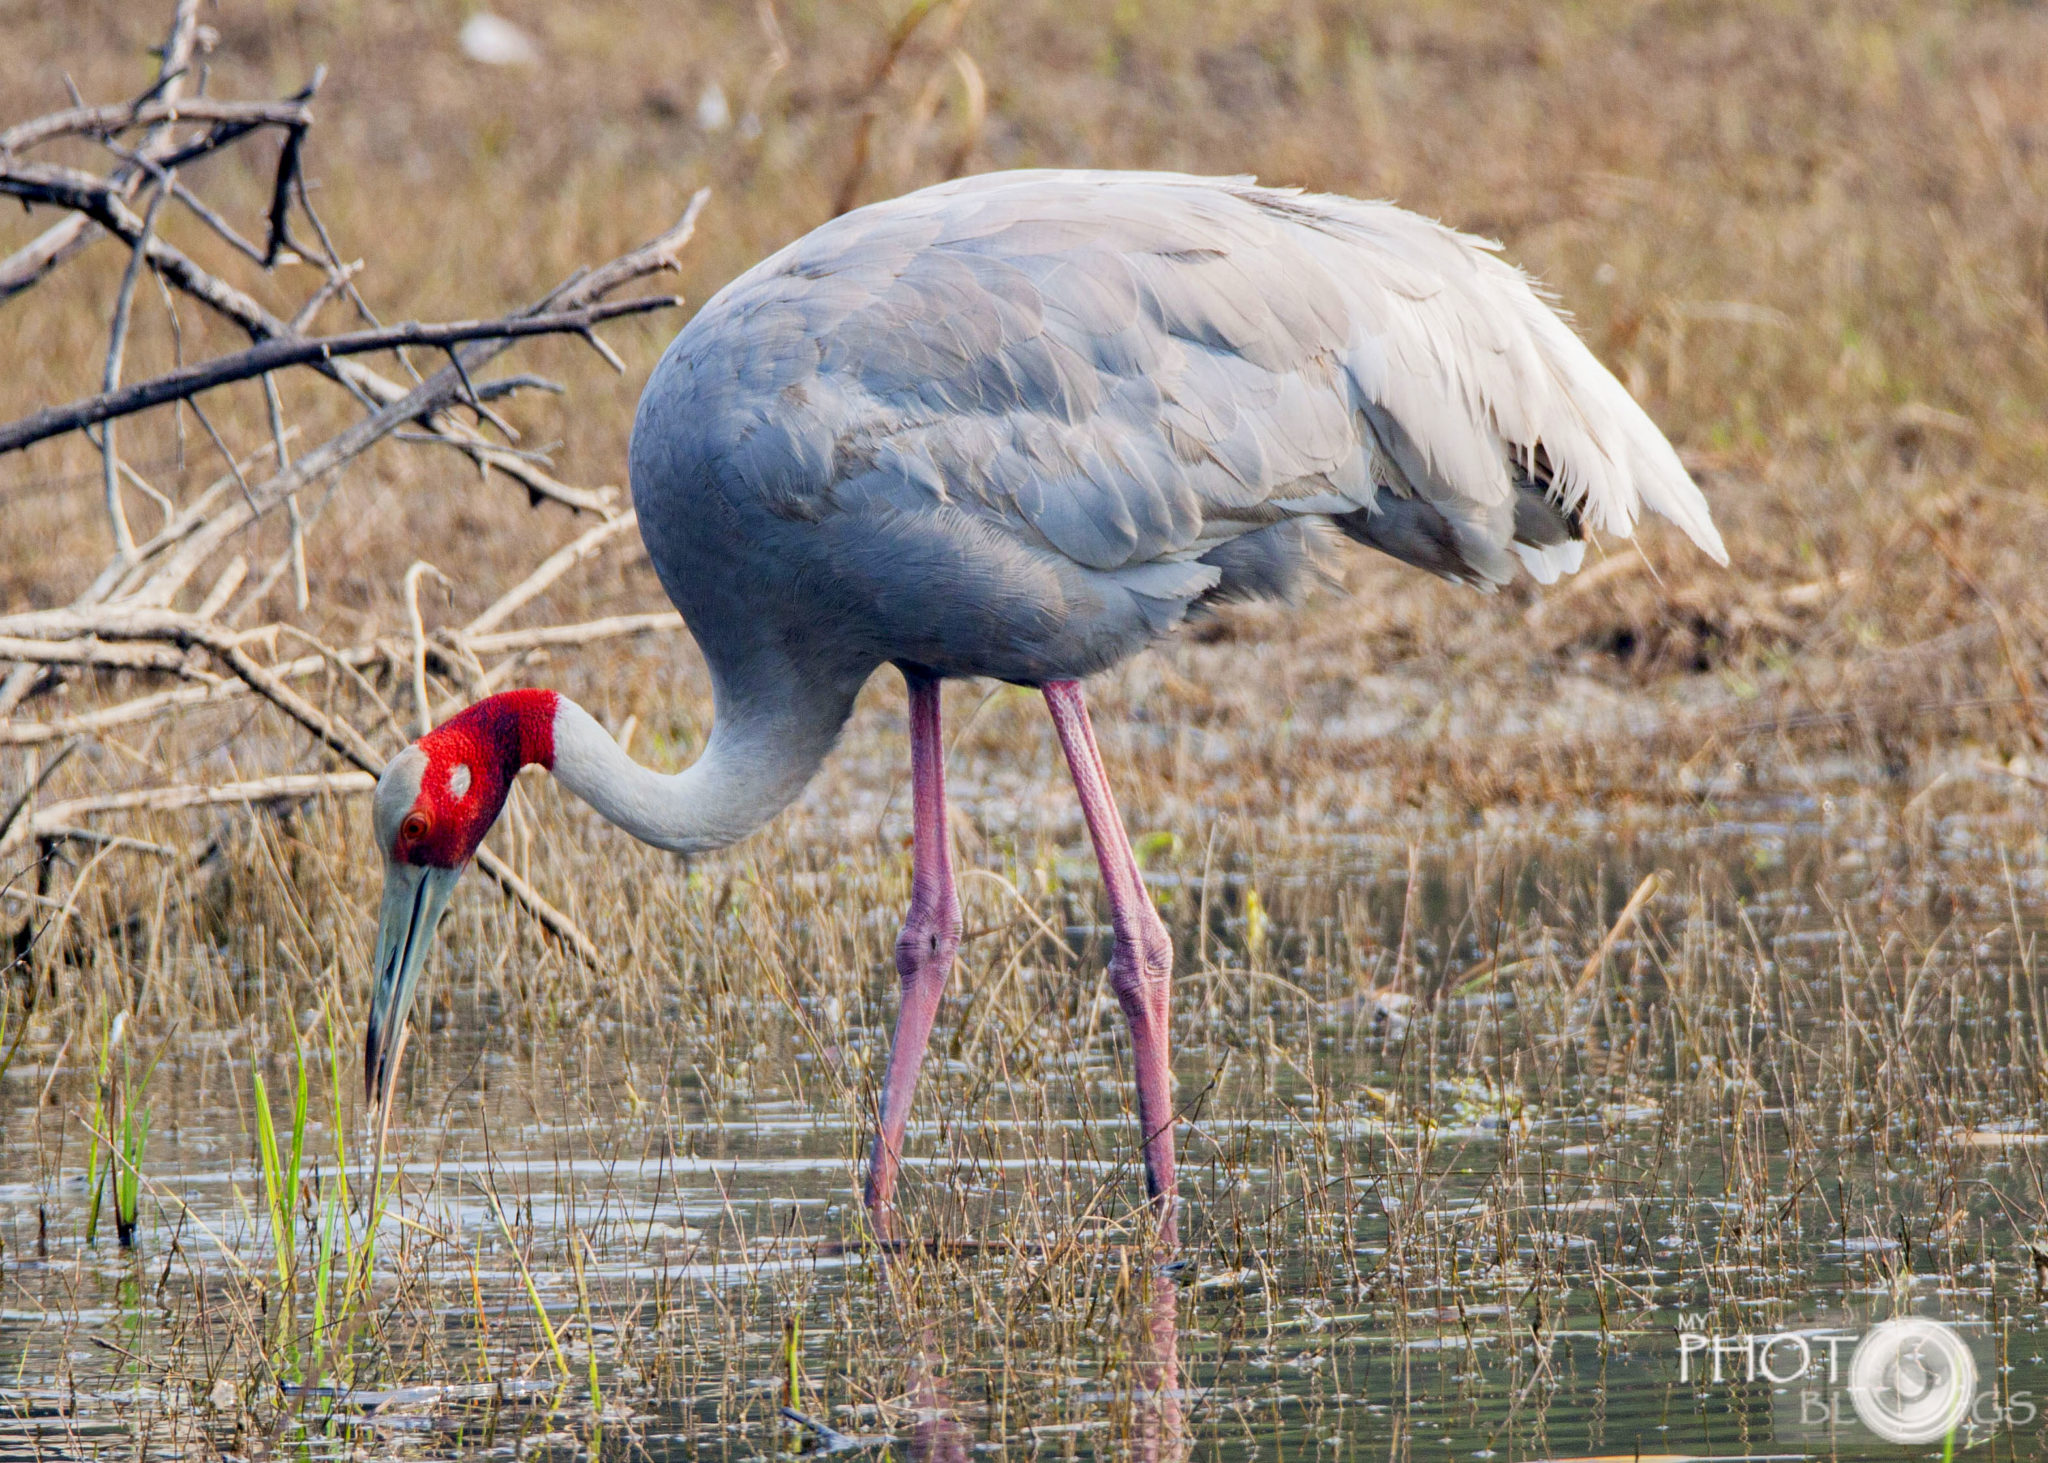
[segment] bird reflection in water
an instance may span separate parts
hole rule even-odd
[[[1127,1413],[1104,1424],[1121,1432],[1110,1440],[1117,1455],[1149,1463],[1180,1463],[1189,1456],[1192,1440],[1183,1411],[1178,1360],[1177,1289],[1171,1277],[1155,1274],[1134,1318],[1134,1353]],[[935,1330],[927,1324],[911,1353],[908,1396],[913,1422],[901,1437],[871,1437],[848,1435],[786,1407],[782,1415],[811,1433],[817,1453],[840,1453],[899,1446],[907,1458],[938,1463],[966,1463],[974,1454],[977,1440],[970,1425],[959,1417],[942,1364]]]

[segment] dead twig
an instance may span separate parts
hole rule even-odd
[[[75,214],[57,223],[0,263],[0,303],[34,286],[87,245],[100,233],[89,218]],[[202,43],[198,16],[200,0],[177,0],[156,80],[137,103],[175,103],[180,97]],[[170,121],[156,123],[137,150],[138,156],[159,161],[173,153],[175,133]],[[124,196],[134,191],[145,175],[141,167],[131,161],[111,175]]]
[[[161,671],[190,678],[212,680],[193,671],[182,652],[168,647],[148,645],[111,645],[89,638],[50,642],[20,637],[0,636],[0,660],[36,665],[73,665],[111,669]]]
[[[637,514],[630,510],[590,530],[546,559],[525,578],[466,625],[462,632],[465,637],[481,636],[494,629],[524,605],[543,592],[571,569],[591,556],[622,533],[637,529]]]
[[[118,293],[102,383],[102,394],[116,394],[132,317],[133,296],[147,253],[147,243],[154,234],[162,208],[171,196],[172,174],[164,173],[143,218],[140,246],[133,250]],[[114,427],[109,422],[101,431],[104,501],[114,539],[117,560],[132,561],[135,546],[120,494],[120,475]]]

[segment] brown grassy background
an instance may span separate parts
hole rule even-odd
[[[1526,584],[1487,600],[1360,553],[1302,608],[1234,608],[1132,664],[1097,690],[1131,821],[1201,844],[1209,819],[1247,818],[1267,835],[1462,818],[1508,803],[1665,802],[1760,785],[1891,781],[1900,798],[1948,773],[1943,799],[2032,797],[1981,766],[2038,758],[2048,359],[2048,10],[2020,4],[1512,3],[953,3],[928,18],[871,102],[862,93],[900,9],[888,4],[506,3],[544,53],[538,69],[488,69],[460,54],[461,4],[229,0],[208,10],[215,92],[275,96],[329,65],[309,155],[321,210],[384,319],[496,313],[666,227],[699,184],[715,190],[681,287],[694,300],[828,215],[850,172],[862,107],[875,111],[860,198],[880,198],[962,170],[1051,165],[1181,168],[1386,198],[1500,240],[1573,310],[1580,329],[1682,447],[1724,526],[1734,565],[1724,573],[1660,530],[1542,598]],[[386,446],[348,472],[315,535],[310,624],[334,644],[402,630],[399,578],[417,556],[457,581],[428,605],[429,623],[458,624],[581,524],[433,449]],[[64,104],[64,74],[94,100],[128,96],[146,80],[168,6],[16,0],[0,12],[0,109],[9,121]],[[0,462],[0,605],[62,604],[107,556],[95,455],[75,437]],[[521,398],[508,413],[572,483],[620,484],[637,385],[680,319],[670,315],[606,328],[632,370],[623,381],[574,343],[522,347],[521,364],[565,380],[567,398]],[[967,841],[1075,831],[1045,726],[1028,696],[952,691]],[[1,312],[0,418],[93,389],[123,256],[104,244]],[[614,726],[638,717],[637,755],[674,766],[702,739],[709,696],[686,639],[672,635],[537,662],[527,678],[567,689]],[[900,704],[893,678],[879,676],[844,751],[795,817],[739,861],[860,851],[903,813]],[[301,735],[247,710],[99,743],[59,774],[46,795],[320,763]],[[663,866],[616,836],[531,836],[514,840],[538,879],[596,925],[593,856],[630,881]],[[567,579],[526,617],[567,619],[663,604],[637,545]],[[135,460],[174,496],[219,471],[195,430],[181,472],[168,414],[125,432]],[[209,195],[252,220],[267,194],[268,144],[213,165]],[[38,718],[146,689],[132,679],[74,680],[15,712]],[[341,392],[311,379],[293,387],[290,413],[314,441],[351,412]],[[214,419],[245,450],[267,439],[258,390],[215,393]],[[169,362],[170,324],[145,289],[128,375]],[[241,343],[185,305],[186,351]],[[224,270],[275,307],[311,285]],[[371,898],[366,844],[336,874],[351,901]],[[25,242],[53,216],[0,216],[0,250]],[[700,127],[698,100],[716,82],[735,125]],[[36,763],[0,756],[0,791],[10,802]],[[540,829],[583,817],[543,792]],[[268,524],[250,557],[275,555],[282,525]],[[362,902],[339,920],[359,939]]]

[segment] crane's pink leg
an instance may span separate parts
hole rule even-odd
[[[1116,807],[1077,681],[1048,682],[1042,689],[1065,753],[1100,866],[1109,903],[1115,942],[1109,969],[1111,984],[1131,1031],[1148,1191],[1157,1212],[1160,1242],[1169,1249],[1177,1245],[1177,1230],[1170,1038],[1172,942],[1145,889],[1137,862]]]
[[[893,1196],[907,1117],[939,1003],[961,939],[962,921],[951,855],[944,784],[940,681],[906,670],[910,707],[913,820],[913,888],[910,908],[896,947],[896,962],[902,984],[902,998],[891,1047],[866,1186],[866,1202],[879,1235],[894,1238]]]

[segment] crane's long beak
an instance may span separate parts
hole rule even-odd
[[[461,871],[387,861],[382,899],[374,988],[365,1041],[365,1094],[373,1106],[383,1103],[395,1074],[392,1063],[430,942]]]

